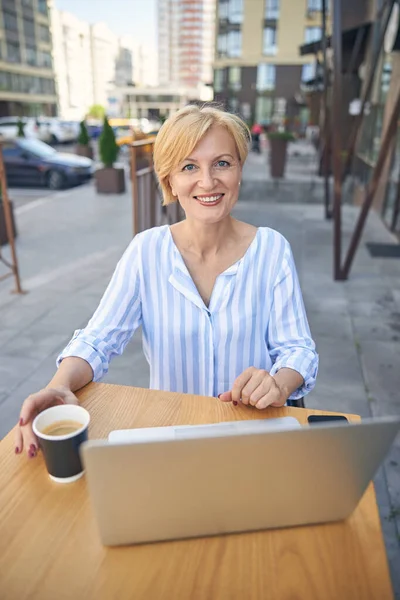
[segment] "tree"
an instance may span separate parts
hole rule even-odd
[[[23,119],[19,118],[17,124],[17,137],[25,137],[25,133],[24,131],[25,123],[21,120]]]
[[[78,144],[86,146],[88,146],[90,142],[90,138],[87,129],[86,125],[85,120],[84,120],[80,122],[80,132],[78,138]]]
[[[87,115],[96,119],[104,119],[105,117],[105,109],[102,105],[98,104],[93,104],[90,108]]]
[[[99,149],[101,160],[105,167],[112,167],[117,158],[119,152],[119,148],[116,142],[114,132],[108,121],[107,117],[105,115],[102,132],[100,136],[99,143]]]

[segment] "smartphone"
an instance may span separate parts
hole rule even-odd
[[[311,415],[307,417],[310,424],[315,424],[327,422],[339,422],[343,421],[348,422],[347,418],[343,416],[337,415]]]

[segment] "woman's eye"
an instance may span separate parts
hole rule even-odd
[[[191,164],[187,164],[189,165],[185,165],[182,170],[185,171],[191,171],[195,169],[195,165]]]
[[[216,163],[216,165],[219,167],[223,167],[230,166],[230,163],[229,162],[224,160],[221,160]]]

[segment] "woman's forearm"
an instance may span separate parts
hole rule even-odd
[[[296,390],[304,384],[304,380],[302,376],[298,372],[293,369],[289,368],[282,368],[277,371],[277,373],[273,376],[278,386],[281,390],[282,394],[282,401],[280,405],[284,404],[294,391]]]
[[[93,380],[93,371],[88,362],[81,358],[71,356],[73,357],[67,357],[62,360],[57,371],[52,379],[46,387],[48,388],[65,387],[74,392],[80,389]]]

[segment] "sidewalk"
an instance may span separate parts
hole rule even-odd
[[[332,282],[332,222],[324,221],[322,204],[281,201],[279,194],[269,196],[267,167],[263,179],[260,174],[261,160],[266,166],[266,156],[251,155],[243,177],[242,194],[234,215],[257,226],[270,226],[284,234],[291,243],[299,274],[312,332],[317,344],[321,363],[316,389],[305,399],[308,407],[357,413],[363,416],[400,414],[398,365],[400,361],[400,261],[395,259],[371,259],[364,241],[389,242],[394,240],[375,214],[371,213],[348,282]],[[13,280],[9,278],[0,284],[0,437],[4,436],[16,422],[20,406],[25,397],[45,385],[54,373],[56,356],[70,338],[74,330],[85,325],[96,307],[118,260],[131,238],[132,224],[130,191],[120,196],[97,196],[92,183],[82,187],[52,195],[17,209],[16,217],[19,233],[17,248],[23,287],[30,292],[23,296],[12,295]],[[400,599],[400,439],[396,444],[375,481],[393,584]],[[140,335],[138,331],[122,357],[114,361],[106,378],[107,382],[148,387],[149,370],[142,353]],[[343,210],[343,244],[346,249],[358,211],[355,207],[345,206]],[[294,175],[303,157],[293,157],[285,187],[295,193],[299,182]],[[257,197],[243,193],[255,180],[258,172],[260,190]],[[316,177],[316,188],[322,183]]]

